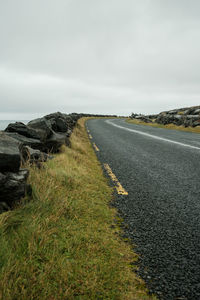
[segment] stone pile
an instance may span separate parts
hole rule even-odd
[[[26,181],[28,177],[28,170],[20,167],[28,160],[31,164],[35,163],[40,168],[41,163],[52,157],[51,153],[57,153],[62,145],[70,146],[70,141],[69,139],[73,129],[79,118],[88,116],[109,117],[115,117],[113,116],[78,114],[74,113],[70,114],[65,114],[57,112],[45,116],[31,121],[26,125],[20,122],[10,123],[3,132],[0,132],[0,213],[9,209],[21,198],[25,196],[27,190],[31,190],[30,186],[27,186]]]
[[[188,126],[195,127],[200,126],[200,106],[193,106],[195,107],[184,108],[173,110],[162,112],[157,115],[146,115],[148,116],[134,114],[133,112],[131,116],[129,117],[133,119],[138,119],[143,121],[147,123],[156,123],[165,125],[170,124],[175,124],[173,125],[188,127]]]
[[[14,203],[22,197],[24,197],[28,187],[26,183],[27,178],[29,173],[27,169],[21,169],[21,159],[20,144],[17,140],[7,136],[4,132],[0,132],[0,213],[5,211],[11,208]]]

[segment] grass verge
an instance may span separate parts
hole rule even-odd
[[[146,123],[142,121],[139,120],[127,119],[126,122],[135,124],[140,125],[142,125],[154,127],[167,129],[178,130],[183,131],[196,133],[200,133],[200,126],[194,127],[195,128],[191,127],[177,126],[178,125],[170,124],[164,125],[156,123]]]
[[[33,199],[24,198],[24,203],[14,210],[0,215],[0,299],[46,299],[50,300],[67,299],[156,299],[152,296],[148,296],[143,282],[134,273],[132,263],[138,259],[129,244],[119,238],[120,229],[116,224],[116,211],[108,205],[112,197],[112,190],[108,185],[107,180],[103,175],[102,170],[90,143],[84,125],[84,119],[80,119],[71,137],[71,148],[63,147],[61,154],[56,155],[54,159],[44,164],[44,168],[39,170],[31,166],[29,180],[33,188]]]

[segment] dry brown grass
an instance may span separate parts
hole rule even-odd
[[[108,206],[112,198],[112,191],[103,175],[102,170],[90,143],[84,127],[84,120],[81,119],[71,138],[72,148],[63,147],[62,152],[52,160],[47,162],[42,169],[30,168],[30,176],[29,181],[33,188],[33,199],[25,198],[23,204],[18,209],[0,215],[0,299],[4,300],[17,299],[23,300],[40,299],[44,300],[71,299],[156,299],[148,295],[143,282],[134,273],[133,262],[137,260],[137,256],[130,245],[119,237],[120,230],[116,222],[116,210]]]

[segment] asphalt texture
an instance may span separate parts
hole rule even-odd
[[[107,163],[128,193],[128,196],[116,194],[114,203],[124,220],[126,236],[130,238],[135,247],[135,252],[139,253],[140,257],[138,264],[139,268],[138,273],[145,281],[150,292],[156,294],[159,299],[171,300],[178,299],[200,300],[200,294],[200,134],[156,128],[148,126],[129,124],[121,119],[106,120],[102,119],[88,120],[86,125],[92,136],[92,140],[100,150],[97,155],[102,164]]]

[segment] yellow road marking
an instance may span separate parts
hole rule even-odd
[[[104,164],[104,168],[105,168],[108,174],[111,178],[114,183],[115,183],[115,187],[118,193],[118,194],[123,195],[128,195],[128,193],[122,186],[115,175],[112,171],[109,165],[108,164]]]
[[[94,142],[93,145],[96,151],[99,152],[100,151],[96,144]]]
[[[92,139],[91,133],[90,135],[89,133],[89,138]]]

